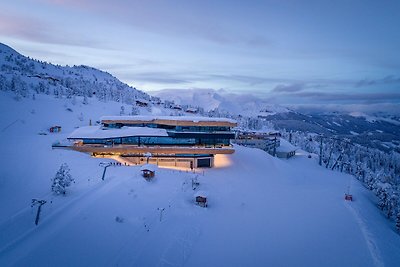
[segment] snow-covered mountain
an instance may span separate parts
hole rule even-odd
[[[287,108],[276,104],[272,104],[264,100],[249,94],[242,94],[230,93],[223,89],[218,90],[210,89],[188,89],[184,90],[178,89],[165,89],[165,90],[149,92],[153,95],[165,99],[173,100],[175,103],[182,104],[187,104],[201,107],[206,111],[217,109],[221,112],[227,112],[233,115],[250,116],[256,117],[260,115],[267,115],[279,113],[284,113],[290,110]]]
[[[147,94],[123,83],[109,73],[87,66],[62,66],[36,60],[30,58],[20,54],[5,44],[0,43],[0,90],[14,92],[17,98],[32,96],[35,94],[43,94],[69,97],[82,96],[86,98],[90,98],[94,97],[102,101],[107,101],[111,100],[123,103],[131,103],[138,98],[151,100],[151,97]]]
[[[297,112],[286,112],[267,116],[266,119],[273,124],[275,128],[290,131],[299,131],[307,133],[320,134],[325,136],[338,138],[347,139],[354,143],[360,144],[367,147],[371,147],[379,149],[383,151],[395,151],[400,152],[400,121],[395,118],[380,117],[368,115],[361,113],[342,114],[338,113],[325,114],[315,113],[305,114]]]

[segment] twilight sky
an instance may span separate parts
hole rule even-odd
[[[248,93],[283,104],[353,104],[400,103],[400,1],[353,0],[323,1],[278,0],[260,1],[210,1],[140,0],[1,0],[0,5],[0,41],[12,47],[27,56],[63,65],[89,65],[109,72],[123,81],[144,91],[151,91],[165,89],[209,88],[237,93]]]

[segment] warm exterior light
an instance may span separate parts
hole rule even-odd
[[[232,162],[229,156],[227,155],[222,154],[218,154],[214,156],[214,167],[217,168],[224,168],[229,166],[232,165]]]

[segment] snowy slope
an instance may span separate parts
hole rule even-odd
[[[151,97],[145,93],[129,86],[123,83],[109,73],[87,66],[61,66],[33,59],[20,54],[11,48],[4,44],[0,43],[0,90],[14,92],[17,97],[24,97],[36,94],[61,95],[70,97],[77,96],[95,97],[100,100],[105,101],[113,100],[132,104],[134,99],[138,98],[145,99],[150,99]]]
[[[315,157],[310,159],[303,153],[287,161],[274,158],[260,150],[238,147],[234,155],[216,157],[217,168],[198,170],[199,189],[208,193],[209,208],[200,208],[193,203],[192,174],[185,171],[166,169],[158,169],[154,181],[148,183],[140,175],[140,167],[109,167],[104,183],[100,178],[103,169],[97,164],[110,160],[94,158],[77,152],[51,149],[52,142],[65,138],[78,126],[88,125],[89,119],[96,120],[104,114],[117,115],[120,110],[120,103],[111,102],[105,103],[90,99],[89,105],[71,104],[71,99],[57,99],[41,94],[34,100],[25,98],[18,102],[14,100],[11,94],[2,92],[0,96],[0,145],[3,149],[2,166],[0,170],[0,247],[0,266],[223,266],[396,266],[400,260],[400,238],[376,208],[373,195],[350,176],[320,168]],[[69,165],[76,183],[68,189],[66,196],[53,196],[50,192],[50,181],[63,161]],[[31,198],[45,199],[49,202],[44,205],[40,225],[34,226],[35,208],[30,207]],[[60,134],[38,135],[54,124],[63,126]],[[351,203],[343,201],[343,193],[350,183],[355,200]]]

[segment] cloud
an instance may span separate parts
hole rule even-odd
[[[212,78],[230,81],[236,81],[248,84],[249,85],[258,85],[266,83],[271,83],[278,84],[273,90],[284,92],[291,92],[298,91],[311,88],[313,89],[322,88],[329,86],[349,86],[354,85],[355,81],[354,80],[346,79],[296,79],[284,77],[274,77],[258,76],[238,75],[234,74],[230,75],[220,74],[215,74],[211,75],[208,75]]]
[[[334,112],[345,113],[358,112],[362,112],[368,114],[372,114],[378,112],[383,112],[388,113],[394,115],[400,115],[400,103],[370,103],[368,104],[296,104],[286,105],[292,109],[304,113],[315,113]]]
[[[298,92],[304,90],[305,86],[303,83],[295,83],[293,84],[284,85],[282,84],[278,85],[271,91],[276,92],[283,92],[287,93],[294,92]]]
[[[236,81],[244,83],[252,86],[261,84],[266,83],[280,83],[293,82],[297,82],[294,80],[283,78],[272,78],[256,76],[239,75],[233,74],[232,75],[226,74],[228,75],[222,74],[212,74],[208,76],[210,77],[210,79],[224,80],[231,81]]]
[[[163,84],[188,84],[192,82],[190,80],[183,77],[178,74],[174,74],[165,72],[145,72],[143,73],[133,74],[129,77],[133,79],[144,82],[158,83]]]
[[[136,69],[146,67],[150,67],[159,66],[165,62],[153,60],[149,59],[139,58],[134,57],[129,59],[129,62],[125,63],[126,62],[121,62],[113,63],[115,62],[105,63],[99,63],[95,65],[95,67],[101,69],[105,69],[109,71],[117,71],[120,73],[126,73],[132,75],[132,72]]]
[[[241,45],[253,47],[266,47],[272,44],[271,40],[259,34],[250,33],[247,31],[240,31],[225,24],[223,17],[216,17],[210,16],[204,19],[204,13],[209,13],[212,8],[209,4],[193,3],[184,4],[180,3],[178,7],[168,1],[129,1],[87,0],[40,0],[44,3],[66,9],[74,9],[80,11],[88,12],[102,17],[120,21],[124,26],[168,36],[172,36],[184,38],[201,39],[220,45]]]
[[[61,29],[51,25],[43,20],[42,19],[14,14],[10,15],[0,10],[0,35],[41,43],[69,45],[98,48],[102,47],[102,43],[94,40],[95,39],[79,35],[73,32],[61,31]]]
[[[227,82],[236,81],[242,83],[248,86],[252,86],[259,85],[264,83],[273,82],[285,82],[289,80],[285,79],[273,78],[268,78],[253,76],[239,75],[231,74],[233,75],[215,74],[206,74],[199,72],[188,72],[182,71],[180,72],[176,71],[174,72],[146,72],[135,74],[129,74],[130,78],[135,78],[138,80],[148,82],[163,83],[174,84],[172,83],[181,84],[185,83],[208,82],[213,83],[217,81]]]
[[[388,101],[389,102],[400,102],[400,93],[381,92],[373,93],[337,93],[315,92],[300,92],[290,95],[301,98],[307,98],[316,101],[346,101],[367,102],[372,103]]]
[[[0,34],[7,36],[13,36],[20,37],[28,39],[39,40],[45,39],[46,37],[47,26],[39,21],[31,18],[22,17],[14,16],[16,15],[11,16],[3,12],[0,12]]]
[[[41,2],[47,3],[52,5],[64,7],[75,7],[83,9],[86,9],[93,8],[94,2],[90,0],[38,0]],[[36,0],[30,0],[33,1],[38,1]]]
[[[400,84],[400,77],[396,77],[392,75],[389,75],[381,79],[365,79],[358,81],[355,85],[355,87],[375,86],[380,85],[399,84]]]
[[[269,46],[273,45],[273,42],[269,39],[266,38],[262,36],[251,36],[246,40],[246,44],[250,46],[258,47]]]

